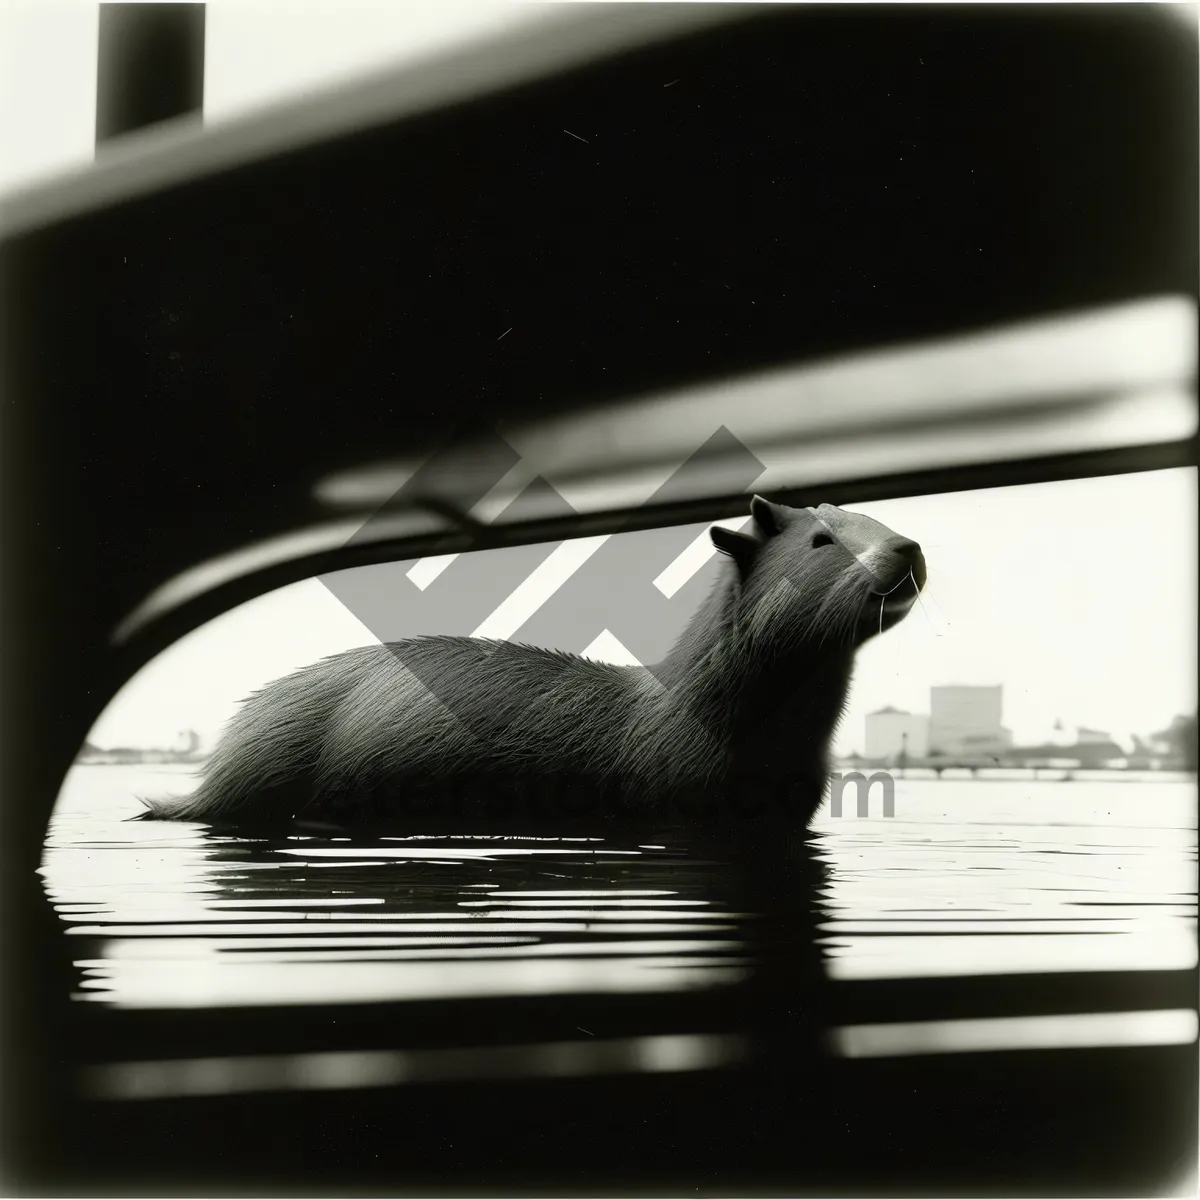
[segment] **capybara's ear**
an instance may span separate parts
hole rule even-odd
[[[710,532],[711,539],[717,550],[733,558],[743,574],[748,571],[754,560],[760,545],[759,540],[747,533],[727,529],[721,526],[713,526]]]
[[[772,536],[781,532],[787,521],[787,514],[784,508],[769,501],[759,495],[755,495],[751,501],[750,510],[755,523],[765,536]]]

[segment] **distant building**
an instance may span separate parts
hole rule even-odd
[[[1131,758],[1121,746],[1106,738],[1102,740],[1078,741],[1072,744],[1052,742],[1011,747],[1006,756],[1008,761],[1029,767],[1081,767],[1087,769],[1125,768],[1131,765]]]
[[[1045,739],[1045,744],[1051,744],[1065,746],[1074,743],[1077,739],[1074,730],[1067,727],[1060,716],[1055,721],[1052,729]]]
[[[1153,750],[1165,756],[1164,761],[1170,764],[1173,769],[1195,771],[1197,767],[1197,721],[1194,715],[1176,715],[1168,729],[1151,735]]]
[[[894,759],[904,753],[911,758],[924,758],[928,751],[929,717],[923,714],[914,714],[889,706],[865,716],[865,757],[869,759]]]
[[[100,748],[86,741],[76,759],[81,763],[130,765],[137,764],[195,763],[203,760],[200,736],[193,730],[183,730],[178,734],[170,748],[135,746]]]
[[[187,756],[195,755],[200,750],[200,738],[196,731],[191,729],[187,729],[180,732],[177,736],[175,743],[171,749],[175,752]]]
[[[954,686],[931,687],[928,745],[930,753],[945,755],[981,755],[1005,749],[1012,744],[1012,732],[1002,726],[1002,686]]]
[[[1047,736],[1040,740],[1042,744],[1051,744],[1066,748],[1073,748],[1082,745],[1113,745],[1116,740],[1110,732],[1097,730],[1082,726],[1073,726],[1059,718]]]

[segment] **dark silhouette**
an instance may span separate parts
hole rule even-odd
[[[754,498],[752,533],[713,528],[713,543],[729,558],[725,571],[664,662],[653,668],[622,667],[517,644],[466,638],[434,637],[343,652],[273,683],[251,697],[230,725],[209,762],[199,790],[189,797],[147,802],[148,817],[244,822],[301,819],[362,823],[418,812],[536,811],[539,815],[651,814],[666,805],[694,817],[722,812],[736,821],[784,808],[798,829],[807,825],[825,790],[828,741],[844,706],[856,647],[904,618],[926,577],[920,548],[873,520],[835,508],[793,509]],[[420,680],[437,676],[437,695]]]
[[[1154,735],[1154,740],[1165,745],[1171,754],[1179,757],[1185,770],[1197,771],[1197,722],[1195,714],[1175,716],[1168,729]]]

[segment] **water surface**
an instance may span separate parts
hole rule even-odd
[[[173,767],[76,766],[67,779],[50,830],[41,874],[73,962],[81,1161],[196,1180],[237,1161],[237,1185],[275,1186],[289,1166],[299,1186],[317,1169],[346,1189],[351,1168],[391,1195],[399,1178],[444,1190],[451,1165],[516,1195],[527,1176],[579,1184],[645,1192],[647,1178],[736,1192],[859,1194],[907,1186],[915,1195],[1026,1191],[1129,1195],[1173,1185],[1195,1154],[1196,785],[1189,779],[1082,776],[1068,783],[1015,778],[897,780],[894,817],[817,814],[809,845],[823,866],[784,922],[782,992],[754,991],[765,972],[753,949],[756,913],[741,911],[738,862],[687,829],[551,838],[445,835],[236,837],[193,823],[133,822],[138,796],[188,790],[190,773]],[[782,1025],[754,1006],[773,994]]]
[[[193,1008],[559,994],[671,993],[728,988],[743,980],[750,966],[742,945],[746,915],[733,911],[730,864],[697,850],[686,831],[669,831],[655,844],[595,838],[297,837],[268,841],[212,834],[203,824],[127,821],[141,809],[136,796],[188,790],[191,769],[80,765],[68,776],[50,829],[42,872],[46,891],[75,945],[79,1001],[124,1008]],[[1024,779],[898,780],[895,817],[831,817],[826,806],[812,826],[817,853],[831,868],[816,937],[831,980],[849,981],[1101,971],[1184,971],[1196,965],[1196,842],[1194,782],[1180,778],[1129,781],[1096,776],[1067,783]]]

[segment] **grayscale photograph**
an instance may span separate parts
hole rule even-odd
[[[6,1],[0,8],[0,609],[3,613],[0,1189],[9,1196],[449,1197],[1195,1197],[1200,1119],[1197,917],[1197,319],[1200,302],[1200,18],[1189,3],[813,4],[360,0]]]

